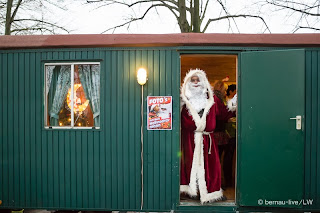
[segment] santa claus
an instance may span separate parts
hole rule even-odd
[[[219,104],[214,103],[221,101],[216,97],[214,96],[210,85],[204,71],[197,69],[195,70],[191,70],[185,77],[181,90],[181,104],[182,108],[181,113],[181,148],[182,152],[181,161],[180,188],[180,193],[185,193],[192,197],[196,197],[199,193],[201,203],[213,202],[224,199],[223,192],[221,188],[221,172],[218,149],[214,139],[213,133],[216,125],[216,116],[220,119],[227,120],[232,117],[232,113],[228,113],[228,110],[219,110]]]
[[[160,107],[159,114],[159,118],[160,116],[162,120],[163,119],[171,118],[171,110],[170,112],[171,105],[169,104],[161,104]]]

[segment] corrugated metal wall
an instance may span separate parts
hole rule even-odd
[[[136,81],[136,70],[141,66],[147,67],[149,80],[144,88],[144,101],[147,95],[173,95],[173,131],[144,131],[144,210],[169,210],[178,202],[179,184],[178,158],[179,146],[179,72],[180,68],[179,55],[175,50],[151,49],[132,50],[84,49],[79,50],[3,51],[0,54],[0,199],[3,203],[0,208],[84,209],[113,209],[136,210],[140,209],[141,196],[140,131],[140,110],[141,90]],[[102,121],[100,130],[44,130],[43,114],[44,62],[69,61],[89,61],[101,61],[101,113]],[[305,197],[315,201],[311,208],[320,209],[320,123],[320,51],[308,51],[306,53],[306,128]],[[146,120],[146,106],[144,106],[144,117]]]
[[[178,176],[179,124],[179,82],[179,56],[176,51],[168,50],[116,50],[100,49],[90,50],[84,49],[77,50],[3,51],[0,55],[0,82],[1,86],[0,111],[1,120],[0,125],[0,199],[2,203],[1,208],[85,209],[112,209],[139,210],[141,201],[140,124],[141,87],[136,83],[136,71],[140,66],[147,67],[149,80],[144,88],[144,101],[147,95],[173,95],[173,131],[144,131],[144,209],[153,210],[170,210],[178,198]],[[44,62],[73,61],[101,61],[101,130],[44,130],[44,106],[43,102],[44,74]],[[144,125],[146,122],[146,106],[144,106]]]
[[[320,141],[320,51],[314,50],[312,51],[306,51],[306,127],[306,131],[305,168],[305,198],[314,200],[315,203],[309,207],[307,205],[306,208],[316,209],[320,209]]]

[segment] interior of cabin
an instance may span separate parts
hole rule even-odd
[[[237,85],[237,55],[206,54],[185,54],[181,56],[181,86],[187,72],[191,69],[195,69],[197,68],[205,71],[208,79],[212,87],[217,80],[223,81],[226,89],[227,90],[230,85]],[[234,134],[228,134],[228,126],[226,130],[226,137],[230,137],[227,140],[229,144],[225,145],[218,145],[221,168],[221,188],[223,189],[224,199],[223,201],[219,201],[207,204],[205,205],[227,205],[227,203],[235,203],[236,169],[236,123],[234,118],[233,124],[229,123],[227,126],[233,125]],[[180,205],[201,205],[199,197],[193,198],[186,196],[180,195]],[[228,173],[232,175],[226,175],[225,173]],[[230,156],[226,159],[227,154]],[[225,147],[229,147],[226,150]],[[226,176],[230,176],[227,179]]]

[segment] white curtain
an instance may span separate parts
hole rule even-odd
[[[93,113],[93,115],[95,126],[99,126],[100,124],[100,65],[80,65],[78,66],[79,76],[80,80],[86,96],[86,99],[89,100],[89,103]]]
[[[71,67],[69,66],[61,66],[60,70],[54,70],[54,72],[58,72],[58,76],[57,73],[52,74],[53,78],[51,81],[53,85],[51,87],[54,91],[53,90],[54,94],[49,97],[52,99],[48,101],[51,102],[51,105],[49,113],[50,117],[50,126],[58,126],[59,114],[60,111],[70,87],[71,81]],[[57,79],[55,79],[55,76],[57,76]]]

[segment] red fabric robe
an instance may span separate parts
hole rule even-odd
[[[199,187],[200,199],[202,203],[215,201],[221,199],[223,195],[221,188],[221,171],[218,148],[214,140],[213,132],[216,126],[216,119],[222,120],[226,121],[233,116],[233,113],[229,112],[219,98],[214,95],[214,103],[208,111],[207,115],[203,114],[206,118],[206,125],[204,129],[204,133],[202,136],[202,141],[201,148],[198,149],[197,156],[194,152],[195,148],[195,135],[196,125],[194,119],[185,105],[183,107],[181,113],[181,126],[182,130],[181,135],[181,149],[182,153],[181,160],[180,187],[180,191],[188,193],[191,196],[197,196],[195,188]],[[193,171],[193,176],[197,176],[192,178],[192,166],[196,167]],[[211,137],[211,153],[210,155],[210,140],[209,133]],[[198,163],[192,162],[196,160]],[[201,178],[203,174],[205,178]],[[193,185],[198,183],[198,186]],[[204,169],[204,175],[203,172],[203,167]],[[201,159],[203,159],[202,164]]]

